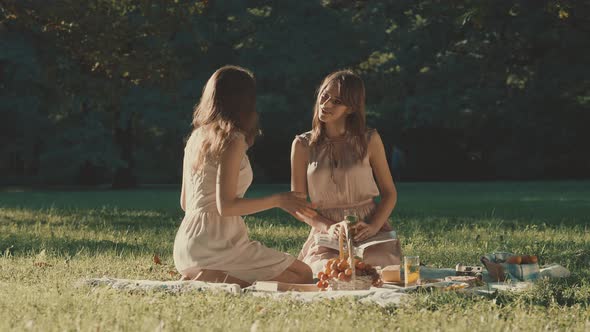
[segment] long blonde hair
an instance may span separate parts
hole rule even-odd
[[[193,164],[193,169],[197,171],[201,170],[207,159],[218,161],[230,140],[238,132],[244,133],[248,144],[252,145],[255,137],[258,133],[256,107],[256,83],[253,75],[249,70],[236,66],[229,65],[220,68],[212,74],[205,86],[199,104],[194,108],[193,119],[193,130],[199,129],[202,141],[198,149],[197,157]]]
[[[316,100],[313,117],[310,144],[319,144],[326,138],[325,133],[325,124],[319,118],[319,114],[322,94],[331,83],[338,83],[340,97],[344,105],[351,108],[352,112],[346,116],[346,130],[348,135],[352,136],[355,141],[359,160],[366,156],[368,143],[366,135],[365,94],[365,89],[363,81],[360,77],[350,70],[341,70],[332,73],[327,76],[317,90]]]

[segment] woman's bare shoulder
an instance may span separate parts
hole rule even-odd
[[[309,131],[296,135],[294,141],[300,144],[302,147],[306,147],[306,148],[310,146],[311,136],[311,131]]]

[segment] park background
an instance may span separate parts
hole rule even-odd
[[[590,5],[588,1],[530,1],[436,0],[414,1],[305,0],[242,1],[196,0],[0,0],[0,331],[44,330],[125,331],[237,330],[244,331],[472,330],[476,331],[543,330],[586,331],[590,329],[590,135]],[[310,129],[315,90],[324,76],[337,69],[352,68],[364,78],[367,89],[368,123],[382,135],[398,191],[398,202],[390,218],[406,255],[419,255],[422,263],[432,267],[453,267],[457,262],[478,266],[481,255],[497,251],[538,255],[540,265],[557,263],[569,269],[571,277],[540,281],[521,293],[502,292],[483,297],[454,292],[419,291],[397,306],[382,307],[349,298],[311,303],[211,293],[126,292],[105,287],[77,287],[82,279],[102,277],[172,281],[179,279],[172,257],[173,240],[184,214],[179,205],[180,179],[184,142],[190,131],[192,111],[208,78],[220,65],[237,64],[253,70],[258,82],[258,109],[264,134],[249,151],[255,182],[246,195],[253,197],[289,190],[289,148],[295,135]],[[245,217],[251,239],[296,256],[310,231],[308,227],[277,208]]]
[[[258,79],[258,109],[263,133],[250,152],[256,183],[289,183],[289,148],[295,135],[310,129],[315,91],[326,74],[345,67],[356,71],[366,80],[368,125],[380,131],[396,181],[577,179],[588,178],[590,141],[590,5],[583,1],[368,1],[341,0],[303,1],[62,1],[3,1],[0,8],[0,107],[2,111],[0,157],[0,185],[109,185],[120,189],[143,184],[179,184],[184,142],[191,129],[192,110],[208,77],[221,65],[236,64],[251,69]]]

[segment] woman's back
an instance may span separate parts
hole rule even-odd
[[[186,198],[186,211],[201,210],[207,211],[216,210],[216,191],[218,168],[217,161],[208,160],[202,165],[203,169],[199,171],[195,171],[193,165],[203,141],[199,129],[193,131],[186,144],[183,165],[183,174]],[[253,178],[252,170],[247,156],[244,150],[244,152],[240,167],[240,171],[238,180],[237,197],[243,197],[251,183]],[[236,133],[234,139],[244,139],[244,136],[240,133]]]
[[[241,216],[255,213],[277,207],[296,212],[309,210],[310,205],[304,198],[292,193],[284,193],[258,198],[247,198],[243,197],[253,178],[252,171],[246,152],[258,132],[256,107],[256,84],[253,74],[244,68],[233,66],[223,66],[214,72],[205,85],[199,102],[193,111],[192,125],[194,129],[186,143],[183,164],[183,175],[180,204],[185,211],[185,215],[176,235],[173,252],[175,265],[184,278],[215,282],[236,282],[243,286],[258,280],[274,280],[288,282],[311,282],[311,271],[307,266],[287,254],[265,247],[261,243],[249,240],[247,228]]]
[[[247,234],[247,227],[240,216],[220,216],[217,208],[216,197],[218,178],[218,162],[214,160],[205,160],[202,170],[196,172],[193,168],[193,163],[199,151],[202,141],[198,128],[191,135],[186,145],[183,164],[186,213],[175,239],[174,252],[174,258],[177,269],[185,276],[192,278],[204,269],[224,271],[235,277],[248,282],[252,282],[256,280],[267,280],[278,275],[293,263],[294,258],[263,246],[258,242],[250,241]],[[237,196],[242,197],[251,183],[253,176],[249,161],[243,150],[237,184]],[[236,133],[232,139],[245,139],[241,133]]]

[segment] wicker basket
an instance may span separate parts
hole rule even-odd
[[[344,281],[336,279],[332,279],[328,280],[329,287],[327,288],[330,290],[367,290],[371,288],[372,284],[372,276],[356,276],[355,280],[348,281]]]
[[[339,242],[339,258],[349,260],[349,265],[352,270],[352,276],[350,281],[344,281],[335,278],[328,280],[329,290],[367,290],[371,288],[373,281],[372,276],[360,276],[356,275],[356,270],[354,262],[352,234],[350,232],[350,225],[347,221],[344,225],[344,232],[340,231]]]

